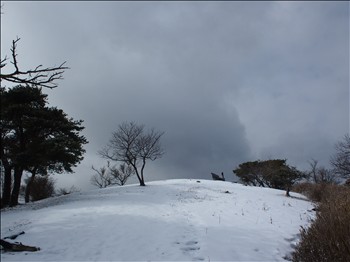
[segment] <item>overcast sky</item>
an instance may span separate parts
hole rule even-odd
[[[49,96],[50,105],[60,107],[71,117],[84,120],[84,134],[89,141],[84,161],[78,167],[75,174],[62,175],[56,177],[63,186],[72,184],[83,189],[89,187],[89,180],[92,174],[91,164],[98,168],[106,164],[96,153],[106,145],[112,134],[123,121],[135,121],[165,132],[162,143],[167,153],[162,158],[146,165],[146,181],[168,178],[210,178],[210,172],[224,172],[228,180],[234,180],[232,171],[239,163],[261,159],[280,158],[287,159],[287,163],[302,170],[307,168],[310,158],[317,159],[321,165],[328,166],[330,157],[334,152],[334,144],[349,132],[349,2],[104,2],[65,1],[51,2],[4,2],[1,18],[1,56],[10,55],[11,41],[17,37],[22,38],[18,44],[18,60],[22,69],[29,69],[38,65],[53,66],[65,61],[71,69],[65,72],[64,77],[55,90],[44,90]]]

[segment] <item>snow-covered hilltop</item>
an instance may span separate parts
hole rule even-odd
[[[47,199],[42,201],[1,211],[1,238],[23,231],[26,232],[15,240],[26,245],[37,246],[42,249],[37,252],[1,252],[1,261],[99,261],[103,260],[116,261],[170,261],[219,261],[285,261],[285,257],[293,250],[293,245],[297,242],[300,226],[307,226],[314,214],[311,210],[314,206],[299,194],[291,193],[292,197],[287,199],[284,191],[264,188],[249,187],[229,182],[201,180],[168,180],[164,181],[149,182],[145,188],[135,185],[94,190]]]

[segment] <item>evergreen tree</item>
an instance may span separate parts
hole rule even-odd
[[[72,172],[72,167],[77,165],[83,158],[84,151],[83,146],[87,141],[85,137],[79,134],[84,129],[81,125],[83,121],[76,121],[69,117],[61,110],[54,107],[47,107],[47,95],[42,94],[41,89],[35,87],[23,86],[19,86],[6,90],[2,90],[1,97],[2,106],[1,111],[1,159],[8,164],[3,166],[9,175],[13,169],[14,173],[14,178],[11,196],[8,195],[10,183],[6,180],[11,179],[11,174],[7,179],[6,174],[4,185],[2,201],[2,206],[7,205],[17,205],[22,175],[24,170],[31,172],[33,181],[36,173],[46,174],[48,172],[54,172],[58,173],[67,172]],[[29,196],[31,183],[29,181],[26,195]]]
[[[297,181],[304,177],[304,174],[296,169],[295,167],[291,167],[286,164],[286,160],[278,159],[273,160],[248,162],[240,164],[239,167],[232,171],[240,178],[240,179],[245,185],[249,185],[274,188],[286,190],[286,195],[289,196],[289,192],[292,185]]]

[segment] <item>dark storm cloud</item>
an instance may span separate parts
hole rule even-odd
[[[239,110],[241,119],[247,130],[247,136],[255,151],[263,157],[286,157],[298,166],[305,167],[307,159],[314,158],[319,159],[322,164],[327,165],[330,154],[334,153],[332,144],[349,130],[349,3],[342,3],[335,5],[328,3],[289,3],[277,2],[271,10],[265,24],[271,30],[266,30],[264,36],[260,38],[260,52],[252,68],[254,76],[246,81],[242,87],[242,96],[234,103]]]
[[[148,166],[151,179],[187,177],[209,178],[210,172],[223,172],[232,178],[232,169],[241,162],[258,158],[275,157],[287,158],[296,166],[303,166],[311,157],[326,161],[333,150],[332,145],[349,129],[349,23],[349,3],[249,2],[104,2],[5,2],[5,8],[2,16],[1,49],[7,52],[10,43],[18,34],[22,39],[19,45],[20,58],[26,67],[38,64],[50,65],[67,60],[70,68],[56,90],[48,91],[50,102],[62,108],[71,116],[85,120],[85,133],[90,142],[87,148],[86,158],[77,172],[82,181],[91,175],[90,166],[104,163],[95,153],[104,146],[117,126],[124,121],[135,121],[166,132],[162,139],[167,155]]]

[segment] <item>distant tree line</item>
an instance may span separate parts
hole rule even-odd
[[[348,185],[350,178],[350,138],[347,133],[342,140],[335,145],[336,153],[331,158],[330,162],[333,168],[329,169],[318,166],[318,161],[313,159],[309,162],[310,166],[310,170],[306,171],[300,171],[293,167],[286,164],[287,159],[275,159],[262,161],[260,160],[242,163],[237,168],[232,171],[240,180],[243,184],[247,185],[273,188],[286,190],[286,195],[289,196],[289,192],[292,186],[297,182],[303,180],[315,183],[337,183],[340,179],[347,180]]]

